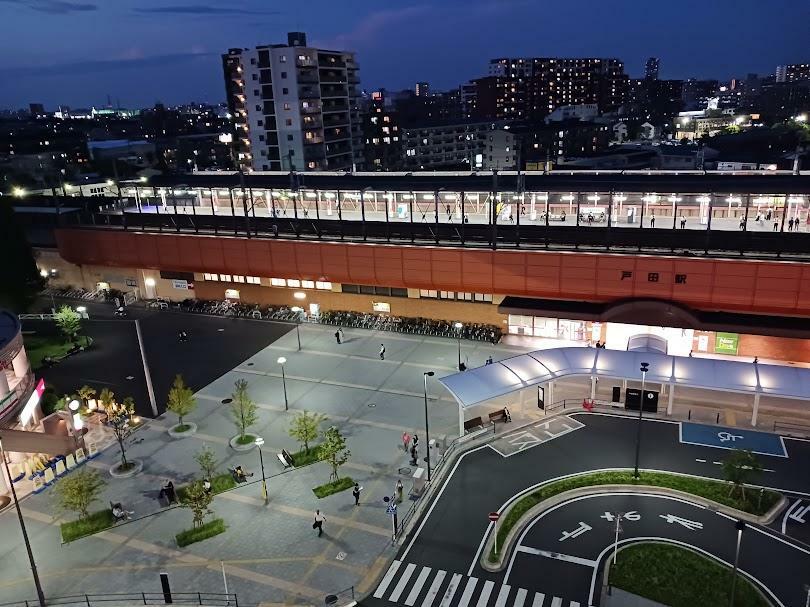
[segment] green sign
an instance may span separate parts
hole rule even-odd
[[[714,351],[716,353],[736,355],[738,351],[739,339],[739,334],[733,333],[717,332],[716,334]]]

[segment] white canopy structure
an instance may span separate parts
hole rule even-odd
[[[760,395],[803,400],[810,400],[810,369],[730,360],[674,356],[652,352],[611,350],[598,348],[565,347],[530,352],[487,365],[444,377],[439,380],[453,395],[462,410],[517,391],[560,379],[581,376],[623,379],[640,379],[640,368],[642,361],[650,364],[646,377],[647,382],[666,384],[669,388],[669,401],[667,412],[671,413],[674,388],[680,386],[754,395],[752,425],[756,425],[757,412]]]

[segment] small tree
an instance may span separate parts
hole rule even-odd
[[[84,469],[75,471],[60,481],[55,487],[59,506],[63,509],[78,512],[80,520],[89,517],[89,507],[99,496],[106,483],[95,470]]]
[[[81,318],[79,314],[68,305],[63,306],[55,313],[54,318],[59,329],[67,341],[76,343],[81,326]]]
[[[101,390],[99,397],[99,402],[102,408],[106,411],[115,404],[115,396],[113,391],[107,388]]]
[[[126,451],[124,442],[130,435],[132,431],[130,423],[135,411],[134,400],[130,397],[126,397],[120,404],[114,401],[105,407],[107,414],[107,423],[112,430],[118,442],[121,454],[121,462],[120,469],[125,470],[129,469],[130,465],[126,458]]]
[[[734,449],[722,463],[722,468],[725,478],[732,485],[728,495],[733,495],[738,491],[742,499],[745,500],[745,486],[753,476],[761,472],[762,467],[756,456],[750,451],[746,450]]]
[[[167,409],[178,415],[178,425],[177,430],[182,431],[186,429],[183,424],[183,417],[193,411],[196,406],[196,401],[193,395],[192,389],[185,385],[181,375],[177,374],[175,378],[173,385],[169,392],[168,397]]]
[[[336,426],[333,426],[324,432],[323,436],[324,440],[320,447],[320,456],[322,460],[328,461],[332,468],[332,472],[330,475],[330,481],[336,481],[339,479],[338,472],[338,468],[347,462],[351,453],[346,447],[346,441]]]
[[[206,444],[193,456],[205,478],[212,480],[216,473],[218,465],[214,452]]]
[[[309,443],[313,441],[318,437],[320,424],[328,418],[322,413],[311,413],[305,410],[294,416],[287,434],[302,444],[306,453],[309,453]]]
[[[193,517],[193,527],[197,528],[202,526],[206,515],[213,514],[210,505],[212,501],[213,495],[205,490],[201,481],[195,481],[186,488],[181,501],[181,506],[188,508],[192,511]]]
[[[87,407],[89,400],[95,398],[97,394],[97,390],[87,385],[84,385],[76,391],[78,395],[82,401],[85,407]]]
[[[248,382],[243,379],[235,381],[235,389],[232,395],[231,413],[238,432],[240,441],[245,439],[248,428],[256,424],[258,420],[257,406],[250,397],[248,393]]]

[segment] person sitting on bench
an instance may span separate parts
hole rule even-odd
[[[234,479],[239,483],[247,482],[247,478],[253,476],[253,473],[248,473],[244,472],[241,466],[237,465],[232,471]]]
[[[116,522],[129,520],[130,515],[134,514],[134,511],[128,511],[123,508],[121,503],[114,503],[110,502],[112,514]]]
[[[504,407],[503,410],[504,422],[508,423],[512,421],[511,415],[508,409],[509,408]]]

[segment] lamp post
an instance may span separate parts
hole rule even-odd
[[[639,414],[638,421],[636,442],[635,461],[634,478],[639,479],[639,468],[640,446],[643,413],[645,381],[647,372],[649,367],[649,363],[641,362],[640,369],[642,376],[641,391],[639,407]]]
[[[297,337],[298,351],[302,350],[301,349],[300,330],[299,330],[301,322],[302,312],[303,314],[303,308],[296,306],[291,308],[292,311],[297,314],[296,323],[296,333]]]
[[[262,437],[258,437],[255,439],[255,443],[258,449],[259,454],[261,471],[262,475],[262,488],[265,505],[268,503],[268,494],[266,484],[266,480],[265,471],[263,463],[262,447],[265,441]]]
[[[28,557],[34,581],[38,602],[41,607],[45,607],[45,599],[27,532],[12,479],[6,458],[5,451],[2,444],[2,440],[0,437],[0,456],[2,458],[15,506]]]
[[[730,599],[729,606],[734,607],[737,574],[742,534],[747,524],[742,520],[735,521],[735,527],[737,531],[737,535],[735,555],[732,577],[732,582],[730,594]]]
[[[464,325],[460,322],[455,322],[454,326],[457,332],[458,346],[458,368],[460,372],[462,370],[461,355],[461,332]]]
[[[424,401],[425,423],[426,456],[427,472],[427,480],[429,483],[431,479],[430,456],[429,420],[428,411],[427,386],[427,378],[435,375],[433,371],[423,372],[424,388]]]
[[[285,405],[285,411],[288,411],[288,402],[286,386],[286,379],[285,370],[284,366],[287,361],[286,357],[280,357],[276,360],[281,366],[283,386],[284,397]]]

